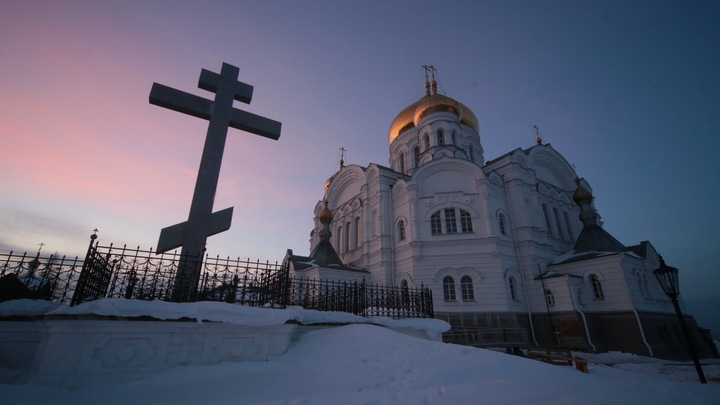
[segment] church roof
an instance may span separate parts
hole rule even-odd
[[[596,224],[586,224],[583,228],[577,239],[573,249],[575,253],[596,252],[622,252],[626,250],[626,247],[601,227]]]
[[[402,133],[417,126],[420,120],[427,115],[436,112],[449,112],[455,114],[460,119],[460,123],[467,125],[479,133],[479,126],[477,118],[471,110],[463,104],[449,97],[438,94],[428,94],[404,109],[398,114],[391,124],[388,136],[390,144]]]
[[[343,264],[337,253],[330,242],[327,240],[321,240],[310,255],[310,259],[316,264],[320,266],[338,265],[342,266]]]

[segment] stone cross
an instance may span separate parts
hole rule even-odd
[[[149,98],[150,103],[156,105],[203,119],[209,120],[209,124],[189,214],[188,220],[162,229],[158,243],[156,253],[163,253],[182,246],[181,258],[176,279],[174,295],[175,300],[186,300],[191,296],[197,285],[204,248],[208,237],[230,229],[233,211],[232,207],[213,213],[213,207],[227,134],[228,126],[275,140],[279,139],[282,123],[237,109],[233,108],[233,101],[237,100],[249,104],[252,98],[253,86],[237,81],[239,68],[223,62],[220,75],[202,68],[198,87],[216,93],[213,101],[153,82]]]

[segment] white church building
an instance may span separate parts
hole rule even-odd
[[[492,160],[485,161],[477,117],[466,105],[438,93],[435,81],[425,83],[426,94],[399,113],[389,127],[389,167],[374,163],[367,166],[343,165],[325,184],[325,196],[315,206],[309,257],[299,256],[288,250],[285,261],[294,276],[370,282],[398,286],[425,286],[431,288],[436,317],[447,320],[454,328],[444,336],[446,341],[483,346],[527,346],[558,347],[591,351],[617,350],[661,357],[682,357],[687,355],[673,307],[652,274],[660,265],[659,255],[648,241],[627,247],[603,230],[594,206],[592,190],[558,151],[538,137],[537,144],[525,149],[519,148]],[[687,319],[700,356],[717,356],[708,331],[698,327],[691,315]],[[329,223],[329,232],[323,233],[323,220]]]

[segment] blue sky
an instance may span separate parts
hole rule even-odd
[[[533,125],[538,125],[546,142],[563,154],[592,185],[605,228],[627,246],[649,239],[670,265],[680,268],[685,299],[714,305],[703,318],[720,327],[714,314],[720,307],[720,274],[714,248],[720,237],[716,154],[720,145],[720,2],[713,1],[179,1],[30,1],[0,3],[0,54],[2,58],[0,125],[3,157],[0,161],[0,247],[33,251],[43,241],[45,251],[82,255],[92,229],[99,228],[100,242],[154,247],[161,228],[183,221],[187,216],[207,123],[147,103],[153,81],[206,97],[213,95],[196,87],[201,68],[218,72],[223,61],[240,67],[240,80],[256,87],[251,105],[236,103],[236,107],[283,122],[282,136],[277,142],[231,129],[229,133],[215,208],[236,207],[231,230],[208,239],[209,253],[280,261],[286,249],[307,253],[313,206],[322,196],[324,182],[338,167],[338,148],[347,148],[347,164],[388,163],[387,129],[397,113],[423,95],[423,63],[437,66],[441,91],[470,107],[478,117],[486,160],[534,143]]]

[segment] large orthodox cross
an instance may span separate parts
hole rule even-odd
[[[275,140],[279,139],[282,123],[237,109],[233,108],[233,101],[237,100],[249,104],[252,98],[253,86],[237,81],[239,68],[223,62],[220,75],[202,68],[198,87],[216,93],[213,101],[153,82],[149,99],[150,103],[176,111],[204,119],[209,120],[209,124],[189,214],[188,220],[162,229],[156,252],[163,253],[182,246],[181,259],[175,284],[174,299],[185,300],[191,296],[197,285],[203,251],[208,237],[229,229],[231,225],[233,207],[227,208],[213,213],[213,207],[227,134],[228,126]]]

